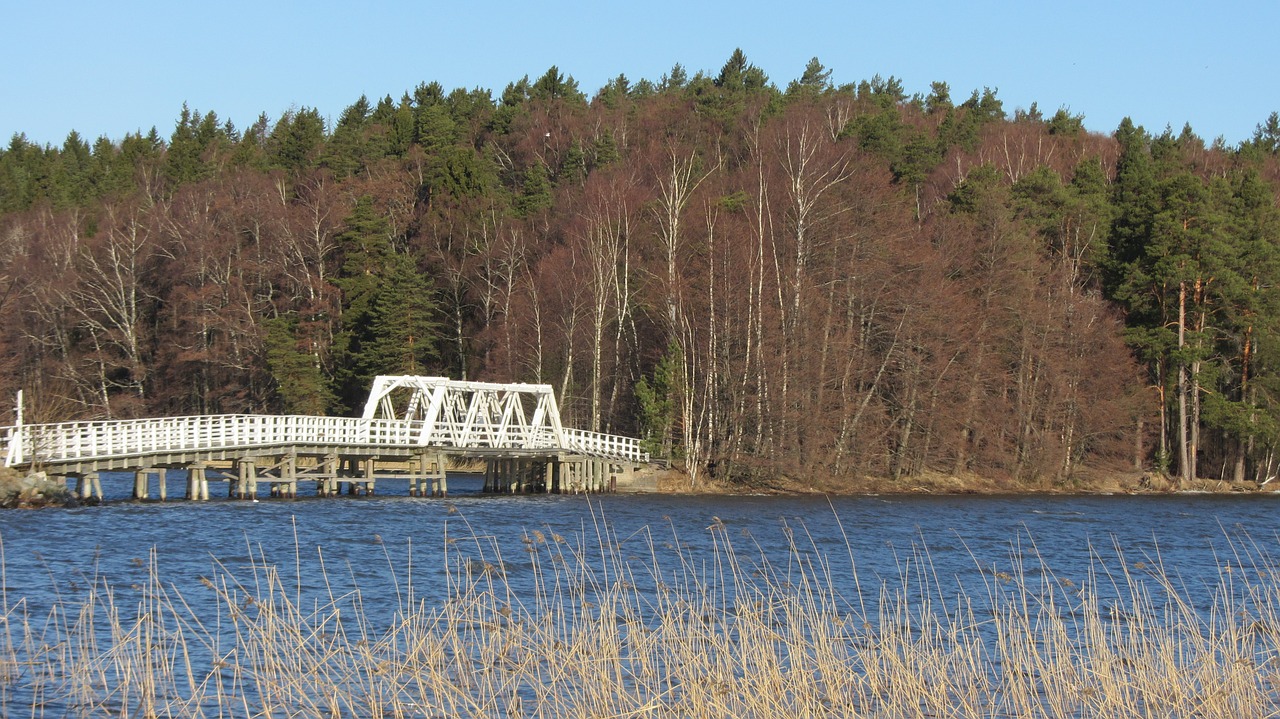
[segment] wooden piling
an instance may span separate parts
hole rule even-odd
[[[235,499],[256,499],[258,479],[256,461],[252,458],[244,458],[238,461],[238,475],[232,495]]]
[[[187,499],[195,501],[206,501],[209,499],[208,488],[208,483],[205,466],[202,464],[193,464],[188,467]]]

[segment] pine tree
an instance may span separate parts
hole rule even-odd
[[[830,90],[832,86],[830,78],[832,73],[830,69],[825,68],[818,58],[814,56],[808,63],[804,71],[799,79],[791,82],[788,86],[786,92],[787,96],[792,98],[800,96],[814,97]]]

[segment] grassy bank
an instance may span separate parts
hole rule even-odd
[[[966,594],[932,573],[927,554],[905,558],[900,576],[884,582],[859,577],[850,556],[825,556],[807,543],[802,530],[785,530],[793,551],[769,563],[749,538],[712,523],[713,552],[693,557],[677,538],[616,538],[601,518],[593,531],[569,538],[533,529],[525,535],[520,558],[504,557],[492,540],[466,530],[443,538],[444,598],[428,601],[415,585],[417,569],[406,563],[380,595],[394,597],[395,607],[369,607],[363,590],[336,590],[322,566],[322,554],[296,568],[323,578],[324,591],[304,593],[293,566],[277,567],[260,554],[244,569],[226,568],[183,587],[170,583],[152,560],[145,583],[115,588],[102,576],[45,609],[8,589],[0,622],[0,699],[8,715],[347,717],[1150,717],[1273,717],[1280,706],[1280,575],[1264,550],[1237,541],[1216,586],[1185,587],[1158,565],[1099,560],[1085,582],[1072,582],[1041,571],[989,572],[980,591]],[[521,589],[512,585],[518,563]]]

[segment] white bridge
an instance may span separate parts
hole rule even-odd
[[[637,464],[649,461],[638,439],[563,427],[551,385],[460,382],[441,377],[378,376],[360,418],[234,414],[45,424],[18,424],[0,429],[5,467],[41,469],[51,473],[75,476],[105,470],[190,465],[207,461],[236,461],[255,453],[262,456],[274,454],[343,455],[352,457],[413,456],[432,453],[475,458],[568,456]]]

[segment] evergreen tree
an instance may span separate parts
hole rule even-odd
[[[366,97],[362,95],[357,102],[347,107],[341,115],[322,159],[322,165],[331,169],[337,177],[341,178],[355,174],[363,170],[371,159],[369,152],[367,135],[372,109]]]
[[[687,73],[684,67],[680,64],[676,63],[669,73],[663,75],[658,86],[658,90],[662,92],[677,91],[684,89],[688,81]]]
[[[1110,234],[1111,244],[1109,254],[1111,261],[1105,273],[1105,287],[1109,297],[1122,303],[1131,314],[1135,312],[1144,313],[1150,309],[1143,302],[1139,288],[1146,283],[1140,262],[1151,235],[1158,197],[1155,182],[1155,172],[1149,150],[1150,139],[1143,129],[1134,125],[1128,117],[1123,119],[1115,134],[1115,138],[1120,147],[1112,200],[1116,213]]]
[[[805,96],[815,96],[831,90],[832,86],[830,79],[832,71],[824,67],[816,56],[808,62],[804,71],[799,79],[791,82],[788,86],[786,93],[788,97]]]
[[[286,113],[276,125],[271,134],[268,145],[272,161],[276,166],[295,172],[311,167],[317,160],[322,148],[325,134],[324,122],[316,109],[304,108],[295,112]]]
[[[40,149],[29,142],[24,133],[14,133],[6,149],[0,150],[0,212],[8,213],[26,209],[32,204],[36,197],[35,171],[39,164]]]
[[[341,319],[334,343],[334,393],[339,411],[354,412],[360,405],[360,397],[368,392],[372,375],[367,374],[367,363],[362,358],[367,346],[373,339],[373,320],[377,300],[385,269],[393,253],[389,221],[375,209],[371,196],[362,196],[357,201],[352,213],[345,220],[345,229],[335,237],[342,260],[335,282],[341,292]]]
[[[174,186],[202,179],[208,173],[201,157],[204,151],[198,131],[202,119],[198,112],[192,112],[184,102],[177,125],[170,139],[166,153],[166,174],[169,180]]]
[[[54,199],[57,205],[67,207],[83,205],[95,196],[93,172],[94,164],[90,147],[76,131],[72,130],[68,135],[59,154],[54,176],[54,185],[57,189]]]
[[[676,412],[678,395],[681,390],[681,375],[680,366],[683,359],[682,352],[678,344],[672,343],[654,369],[652,381],[643,376],[637,381],[634,390],[638,406],[642,448],[653,456],[658,457],[675,458],[683,454],[675,448]]]
[[[342,262],[336,283],[342,292],[342,314],[339,333],[335,340],[335,394],[339,408],[347,412],[358,411],[376,375],[418,372],[436,357],[436,305],[431,284],[418,273],[411,259],[397,252],[393,244],[389,221],[376,210],[370,197],[360,197],[345,223],[346,227],[336,238],[342,255]]]
[[[925,101],[925,109],[926,113],[931,114],[942,112],[946,112],[952,109],[954,105],[951,98],[949,85],[945,82],[935,81],[931,83],[931,90]]]
[[[267,153],[267,142],[269,134],[270,123],[265,113],[262,113],[251,127],[247,128],[233,150],[231,157],[231,163],[236,166],[251,168],[258,171],[266,171],[269,164]]]
[[[556,66],[553,66],[529,88],[529,98],[547,101],[554,100],[563,100],[576,104],[586,102],[586,97],[579,91],[577,81],[571,76],[562,75]]]
[[[295,313],[270,319],[264,323],[266,333],[265,346],[267,363],[276,385],[276,393],[280,400],[282,411],[288,414],[309,415],[324,415],[333,404],[334,399],[317,356],[303,347],[297,336],[298,319]]]
[[[456,135],[456,125],[447,108],[443,103],[434,103],[418,111],[416,118],[415,133],[416,142],[430,155],[444,157],[446,149],[454,146]]]
[[[552,201],[551,184],[546,168],[541,162],[535,162],[526,170],[520,194],[515,200],[514,207],[518,217],[528,217],[551,206]]]
[[[1083,127],[1084,115],[1072,115],[1066,107],[1060,107],[1048,123],[1048,132],[1052,135],[1058,135],[1075,136],[1083,132]]]
[[[608,82],[597,94],[596,99],[603,103],[606,107],[613,108],[618,107],[621,102],[627,98],[631,90],[631,84],[625,75],[621,74]]]
[[[612,130],[604,129],[597,137],[593,143],[592,152],[593,157],[592,168],[606,166],[620,160],[620,154]]]
[[[380,374],[422,374],[438,360],[438,307],[431,282],[417,270],[412,260],[404,254],[391,253],[382,270],[382,280],[370,312],[369,336],[359,361],[361,375],[369,380]]]
[[[765,88],[768,84],[768,79],[764,72],[748,62],[745,54],[739,47],[735,49],[714,81],[716,87],[733,92],[759,90]]]

